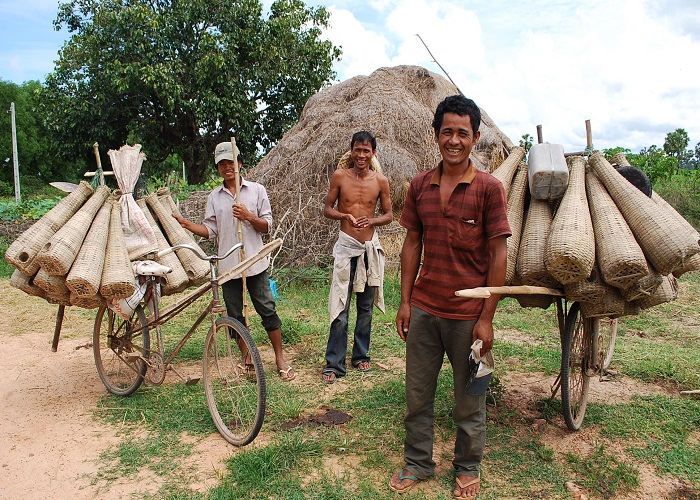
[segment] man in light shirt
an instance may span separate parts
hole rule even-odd
[[[212,239],[218,236],[218,253],[223,254],[238,242],[238,221],[240,221],[244,246],[247,255],[255,255],[263,246],[262,235],[271,232],[273,221],[271,207],[265,187],[258,183],[241,179],[240,200],[236,200],[234,155],[231,142],[222,142],[215,149],[215,162],[218,170],[223,179],[223,184],[212,191],[209,195],[202,224],[197,224],[173,213],[182,227],[203,238]],[[246,270],[246,285],[255,310],[259,315],[271,341],[275,354],[277,369],[282,379],[289,382],[297,376],[291,366],[286,362],[282,347],[281,330],[281,321],[276,312],[276,305],[271,291],[268,272],[269,258],[267,256]],[[243,287],[242,278],[230,280],[222,284],[223,295],[228,315],[245,324],[243,313]],[[235,252],[219,263],[219,270],[222,274],[240,263],[240,252]],[[237,159],[239,169],[243,166],[240,153]],[[252,363],[246,365],[247,370],[254,370]]]

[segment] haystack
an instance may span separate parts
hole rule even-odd
[[[343,154],[349,150],[352,133],[362,130],[370,131],[377,139],[377,159],[389,181],[395,221],[399,218],[410,179],[417,173],[435,167],[440,157],[431,124],[436,105],[446,97],[458,93],[457,88],[443,77],[418,66],[400,66],[378,69],[369,76],[358,76],[321,90],[309,99],[298,122],[263,159],[259,164],[244,175],[263,184],[267,189],[276,219],[277,237],[284,237],[283,260],[279,265],[328,263],[338,231],[338,222],[324,218],[322,211],[331,176]],[[482,110],[481,138],[472,154],[472,159],[481,170],[490,171],[495,159],[503,160],[514,145],[495,125],[489,116]],[[378,230],[389,261],[396,261],[396,253],[392,254],[393,246],[385,240],[393,235],[404,235],[395,222]],[[473,96],[478,105],[478,96]]]

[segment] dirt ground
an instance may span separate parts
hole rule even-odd
[[[97,400],[106,393],[95,369],[91,345],[91,332],[94,313],[68,307],[57,352],[51,350],[57,307],[10,287],[9,280],[0,280],[0,449],[0,499],[119,499],[140,496],[144,491],[157,492],[158,486],[154,478],[119,480],[110,484],[96,480],[100,454],[119,442],[118,428],[92,417]],[[203,492],[217,483],[217,470],[223,469],[223,461],[236,450],[215,433],[196,444],[194,456],[189,460],[188,469],[195,480],[194,488]],[[568,432],[564,426],[535,421],[542,433],[542,440],[558,453],[574,450],[591,450],[596,444],[596,437],[585,429],[576,433]],[[503,380],[509,397],[527,412],[538,399],[547,396],[553,378],[532,379],[532,375],[515,375]],[[621,401],[633,395],[660,392],[658,388],[621,377],[602,383],[592,383],[591,401]],[[660,476],[649,467],[639,464],[641,487],[630,499],[671,498],[680,485],[674,480]],[[305,383],[317,374],[301,374],[294,383]],[[574,488],[572,498],[585,499]],[[622,454],[624,447],[620,443],[619,450]]]

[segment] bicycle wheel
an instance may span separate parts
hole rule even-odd
[[[561,380],[562,412],[567,425],[570,430],[578,430],[583,422],[587,404],[590,378],[587,374],[588,362],[590,358],[590,320],[584,319],[580,313],[580,307],[578,303],[573,303],[568,313],[565,325],[566,329],[562,346]]]
[[[608,368],[611,362],[614,352],[618,323],[618,319],[605,318],[601,318],[593,323],[593,328],[597,328],[598,334],[598,358],[601,369],[601,373]]]
[[[98,374],[109,392],[116,395],[127,396],[137,390],[142,383],[147,369],[147,365],[144,359],[150,349],[150,342],[146,316],[141,306],[137,306],[130,320],[125,320],[103,305],[97,313],[93,335],[93,351]]]
[[[206,340],[203,363],[203,378],[206,398],[210,413],[215,425],[223,437],[229,442],[237,446],[243,446],[253,441],[258,434],[263,424],[266,402],[266,387],[264,370],[258,350],[248,330],[238,321],[229,317],[222,317],[216,320],[216,325],[209,333]],[[246,348],[250,355],[247,365],[241,348]]]

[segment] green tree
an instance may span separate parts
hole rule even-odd
[[[23,195],[27,193],[26,187],[31,191],[53,180],[75,180],[75,173],[65,173],[72,169],[64,162],[56,161],[53,150],[53,143],[44,126],[39,110],[39,101],[42,90],[41,84],[37,81],[29,81],[20,85],[10,82],[0,80],[0,106],[4,112],[0,113],[0,181],[0,195],[12,195],[14,191],[14,172],[12,162],[12,140],[10,106],[13,102],[15,106],[15,121],[21,191]]]
[[[519,144],[519,146],[525,148],[526,152],[527,153],[528,153],[533,144],[533,138],[529,133],[525,133],[527,134],[522,135]]]
[[[666,136],[663,148],[664,152],[673,157],[677,158],[680,163],[692,156],[692,152],[686,150],[690,141],[688,134],[684,129],[678,128],[673,132],[669,132]]]
[[[655,145],[652,145],[648,148],[644,148],[637,154],[628,154],[627,157],[631,164],[645,171],[654,185],[658,180],[671,178],[678,171],[679,163],[678,158],[667,154],[664,150]]]
[[[70,0],[60,4],[55,29],[65,27],[72,35],[61,50],[55,70],[46,78],[46,120],[61,145],[63,155],[89,155],[94,141],[99,142],[103,151],[116,148],[127,142],[142,142],[151,167],[176,153],[186,164],[189,183],[200,183],[205,179],[207,166],[212,162],[214,144],[235,135],[239,147],[248,160],[270,149],[297,120],[306,100],[335,77],[331,64],[340,56],[340,49],[322,38],[322,29],[328,26],[328,13],[323,7],[309,8],[300,0],[277,0],[271,4],[267,18],[263,18],[261,1],[256,0]]]

